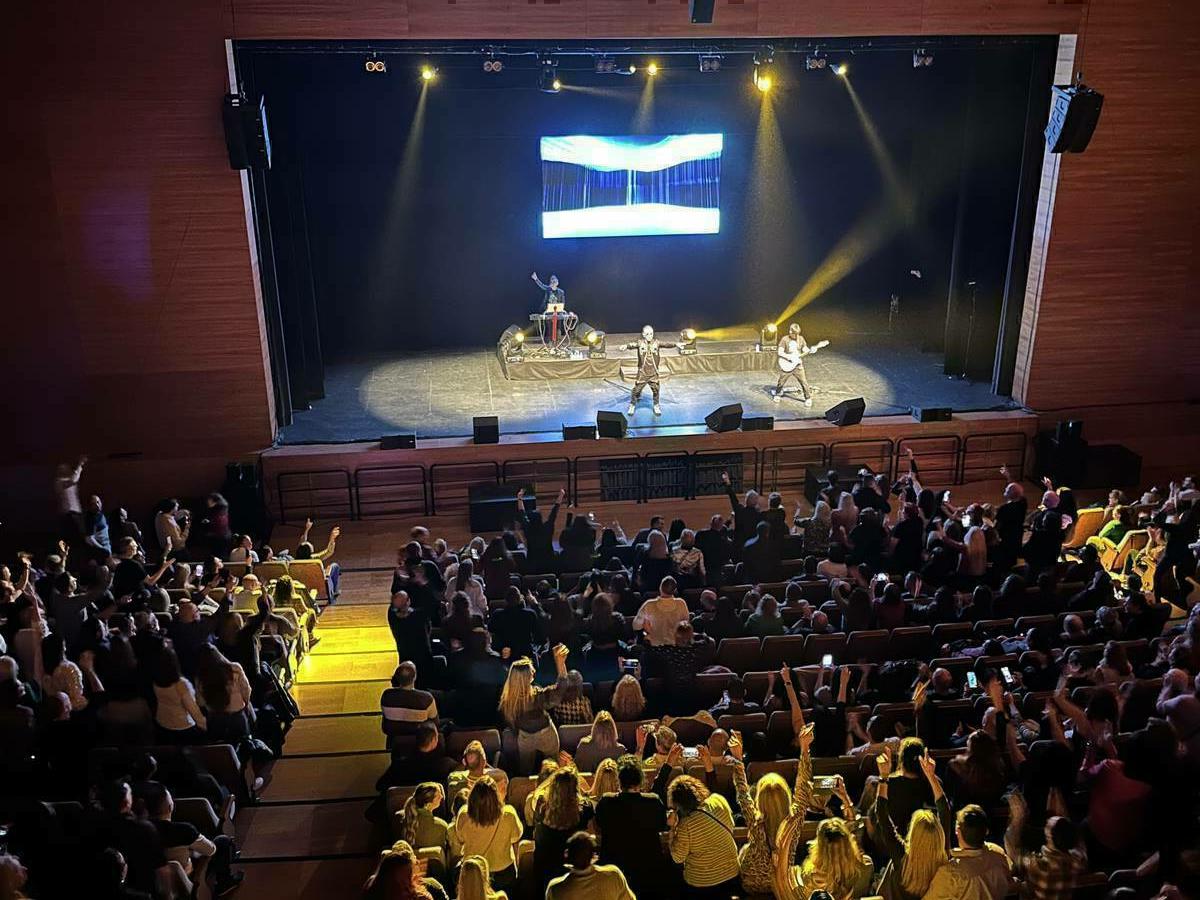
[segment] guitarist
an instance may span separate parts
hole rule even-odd
[[[803,357],[814,353],[828,342],[823,341],[814,347],[810,347],[802,336],[800,326],[793,322],[789,327],[787,336],[780,340],[777,349],[777,362],[779,374],[773,397],[774,402],[779,402],[789,379],[795,379],[798,383],[804,398],[803,402],[806,407],[812,407],[812,390],[806,378]]]

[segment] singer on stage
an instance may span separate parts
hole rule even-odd
[[[638,356],[638,368],[626,415],[633,415],[643,390],[648,384],[651,389],[654,415],[661,415],[660,398],[660,377],[661,349],[677,347],[675,342],[660,342],[655,339],[653,327],[646,325],[642,330],[642,336],[640,340],[623,345],[625,349],[636,349]]]
[[[542,312],[549,310],[552,304],[557,304],[561,310],[565,305],[565,291],[559,285],[559,278],[553,274],[549,277],[549,284],[541,282],[535,270],[531,275],[532,280],[544,293],[544,303]]]

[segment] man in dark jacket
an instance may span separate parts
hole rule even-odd
[[[522,488],[517,491],[516,500],[518,518],[525,535],[527,558],[530,571],[542,571],[552,567],[555,555],[553,541],[556,519],[561,505],[565,498],[565,490],[561,489],[545,520],[538,511],[527,511],[524,504],[525,490]]]
[[[643,765],[636,756],[625,755],[618,762],[619,793],[604,796],[597,802],[595,819],[601,842],[599,862],[619,866],[636,897],[667,897],[675,895],[675,869],[663,850],[660,834],[667,830],[666,809],[658,793],[657,781],[661,780],[664,793],[672,766],[662,766],[656,779],[656,793],[643,793]]]
[[[770,525],[765,519],[757,523],[755,536],[746,542],[742,551],[742,561],[743,567],[742,582],[750,584],[759,584],[773,581],[779,567],[779,552],[777,546],[770,540]]]
[[[759,509],[760,495],[754,490],[747,490],[744,502],[740,501],[735,492],[728,472],[722,472],[721,478],[730,501],[734,519],[734,530],[733,541],[735,558],[740,558],[741,551],[747,541],[755,536],[757,526],[762,517],[762,513]]]
[[[731,560],[732,544],[721,515],[715,515],[711,518],[709,528],[697,532],[695,539],[696,547],[703,553],[707,584],[719,584],[724,566]]]

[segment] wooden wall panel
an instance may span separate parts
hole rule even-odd
[[[261,316],[256,300],[238,175],[228,169],[218,108],[227,81],[223,41],[226,37],[320,39],[540,38],[1053,33],[1076,30],[1084,5],[1064,0],[719,0],[713,27],[692,27],[680,0],[203,0],[158,5],[115,0],[100,5],[48,0],[12,6],[0,39],[0,70],[6,83],[0,163],[5,198],[0,263],[5,270],[9,330],[3,362],[6,422],[18,423],[0,453],[0,463],[48,461],[65,451],[141,452],[148,458],[222,458],[266,447],[273,435]],[[1200,319],[1193,314],[1200,191],[1194,149],[1200,136],[1200,31],[1197,6],[1174,0],[1093,3],[1082,47],[1085,73],[1108,96],[1101,126],[1088,153],[1063,159],[1036,332],[1023,385],[1028,404],[1045,411],[1193,396],[1200,381]]]

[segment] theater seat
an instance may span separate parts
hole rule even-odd
[[[741,638],[724,638],[719,642],[715,664],[726,667],[739,674],[748,671],[761,670],[765,667],[760,662],[760,653],[761,647],[760,640],[755,637],[745,637]]]
[[[1086,543],[1088,538],[1097,535],[1105,523],[1105,508],[1086,508],[1078,511],[1078,516],[1068,536],[1063,545],[1063,550],[1081,547]]]
[[[832,654],[835,664],[845,661],[846,635],[841,633],[822,635],[809,635],[805,643],[802,659],[805,665],[818,664],[826,654]]]
[[[760,666],[763,670],[770,671],[778,670],[782,665],[796,666],[802,661],[807,636],[801,635],[771,635],[763,639],[760,661]]]
[[[467,745],[473,740],[479,740],[483,745],[486,757],[490,761],[494,759],[496,754],[500,752],[502,744],[499,730],[494,729],[457,729],[448,733],[445,739],[446,751],[447,755],[454,759],[460,759]]]
[[[844,659],[849,663],[881,663],[889,658],[890,635],[886,629],[853,632],[848,635]]]
[[[888,651],[888,658],[894,660],[926,659],[932,649],[932,629],[928,626],[910,626],[893,629],[890,636]]]

